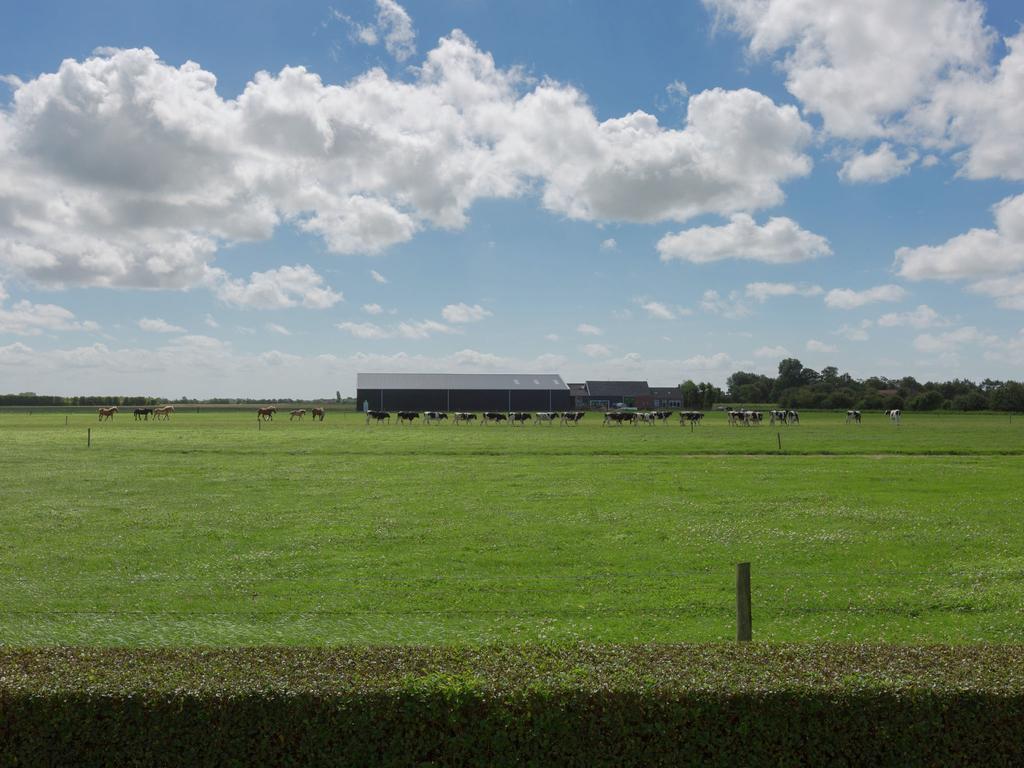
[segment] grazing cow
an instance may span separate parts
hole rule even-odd
[[[291,411],[290,412],[290,421],[295,419],[302,420],[306,412],[306,409],[296,409]]]
[[[888,417],[889,417],[890,421],[898,425],[899,425],[901,418],[901,409],[892,409],[885,412]]]
[[[852,421],[860,425],[862,418],[861,412],[857,410],[847,410],[846,423],[848,424]]]
[[[385,421],[390,422],[391,414],[386,411],[370,410],[366,412],[366,423],[369,424],[372,418],[378,424]]]
[[[154,414],[154,409],[149,407],[143,408],[135,408],[133,411],[134,418],[136,421],[140,420],[144,420],[148,421],[149,416]]]
[[[102,407],[98,408],[98,421],[111,420],[118,411],[117,405],[112,407]]]
[[[447,420],[448,416],[446,412],[431,411],[423,412],[424,422],[427,424],[438,422],[442,420]]]
[[[311,412],[311,418],[313,422],[318,420],[322,422],[324,419],[325,413],[325,409],[321,407],[314,407]]]
[[[657,419],[655,412],[642,412],[637,414],[637,416],[640,422],[653,426]]]
[[[625,423],[628,422],[634,425],[637,423],[637,414],[632,412],[609,412],[605,414],[603,425],[614,424],[621,426]]]
[[[270,407],[259,408],[257,411],[257,419],[266,421],[273,420],[273,416],[277,410],[276,406],[268,406]]]
[[[785,410],[772,409],[770,412],[770,425],[774,426],[778,422],[785,424],[787,423]]]
[[[515,424],[525,425],[525,421],[532,420],[532,415],[527,412],[510,412],[508,415],[509,424],[514,426]]]
[[[673,411],[655,411],[654,414],[656,421],[661,421],[667,424],[669,420],[673,414]]]
[[[467,422],[476,420],[478,416],[474,413],[468,412],[455,412],[453,418],[453,423],[456,424],[463,422]]]
[[[686,411],[684,412],[680,412],[679,417],[681,426],[687,423],[692,423],[699,424],[704,417],[704,412]]]
[[[420,418],[420,413],[415,411],[397,411],[397,424],[401,424],[407,422],[412,423],[414,419]]]
[[[489,422],[499,423],[508,419],[507,414],[500,412],[484,412],[481,424],[482,425]]]
[[[794,410],[787,410],[787,424],[799,424],[800,420],[798,412]]]
[[[570,412],[563,412],[560,417],[563,424],[577,424],[585,416],[584,412],[578,411],[574,411]]]
[[[556,412],[536,412],[536,418],[535,425],[539,425],[540,423],[545,422],[552,424],[560,415]]]

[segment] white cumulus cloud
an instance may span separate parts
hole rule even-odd
[[[462,324],[467,323],[476,322],[488,317],[492,316],[493,313],[478,304],[471,305],[460,303],[447,305],[443,308],[441,313],[444,320],[450,323]]]
[[[586,323],[580,323],[577,327],[577,332],[581,334],[599,336],[603,334],[602,328]]]
[[[825,303],[829,308],[846,310],[853,309],[875,302],[892,302],[902,300],[906,295],[906,290],[895,284],[886,284],[859,291],[851,289],[831,289],[825,296]]]
[[[831,248],[824,237],[800,228],[797,223],[787,217],[772,217],[761,227],[749,214],[739,213],[732,216],[728,224],[720,226],[702,226],[666,235],[656,245],[662,261],[681,260],[700,264],[729,259],[743,259],[775,264],[793,263],[831,254]]]
[[[0,333],[27,336],[33,336],[45,333],[68,331],[94,331],[99,330],[98,324],[92,321],[79,321],[73,312],[61,306],[50,304],[40,304],[25,300],[18,301],[9,307],[2,305],[7,296],[0,283]]]
[[[858,152],[845,161],[838,174],[841,180],[848,183],[882,183],[907,173],[918,157],[916,151],[910,151],[902,157],[898,156],[888,142],[884,142],[872,153]]]
[[[187,330],[182,327],[172,324],[160,318],[141,318],[137,324],[139,328],[147,332],[162,333],[185,333]]]
[[[279,309],[300,306],[315,309],[328,308],[343,300],[343,295],[324,284],[324,278],[308,265],[284,266],[264,272],[255,272],[246,280],[231,278],[218,270],[212,280],[217,296],[224,302],[233,306],[250,309]]]
[[[186,289],[205,285],[244,305],[253,290],[217,279],[216,255],[225,245],[269,239],[280,225],[317,234],[332,253],[373,253],[408,240],[425,228],[462,229],[476,200],[538,194],[543,207],[569,218],[598,221],[682,221],[704,213],[728,214],[776,205],[783,200],[782,183],[808,173],[812,164],[804,151],[813,133],[794,106],[781,106],[756,91],[713,89],[690,96],[685,126],[670,129],[642,110],[600,121],[584,92],[550,79],[530,80],[516,67],[504,69],[460,31],[441,38],[406,82],[374,68],[338,86],[302,66],[255,74],[235,99],[220,96],[215,75],[191,60],[174,67],[149,49],[103,50],[84,60],[65,59],[54,72],[14,81],[10,108],[0,111],[0,269],[41,284]],[[378,31],[399,58],[412,48],[401,5],[379,0]],[[335,299],[323,287],[318,299],[273,296],[260,304],[329,306]]]
[[[975,228],[935,246],[903,247],[896,251],[896,263],[899,275],[912,280],[934,279],[950,281],[967,280],[971,291],[995,298],[998,305],[1009,309],[1024,309],[1024,194],[1003,199],[994,206],[995,229]]]
[[[944,324],[945,322],[937,312],[927,305],[921,304],[913,310],[900,313],[887,313],[878,318],[877,325],[881,327],[909,327],[922,329]]]
[[[765,302],[768,298],[791,296],[811,297],[820,295],[825,291],[820,286],[799,284],[771,282],[756,282],[747,284],[745,288],[745,296],[761,303]]]
[[[833,345],[815,339],[811,339],[807,341],[805,346],[807,350],[811,352],[830,353],[837,351],[837,347]]]

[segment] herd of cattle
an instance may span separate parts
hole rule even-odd
[[[506,422],[511,425],[524,425],[528,420],[537,425],[545,423],[550,425],[557,421],[564,425],[574,425],[579,423],[586,414],[581,411],[550,411],[530,412],[520,411],[498,412],[486,411],[479,415],[473,412],[453,412],[450,421],[455,424],[477,422],[481,424]],[[616,411],[603,414],[603,425],[644,424],[668,423],[674,412],[668,411],[635,412],[630,411]],[[395,415],[397,424],[411,423],[420,418],[425,425],[449,420],[449,413],[439,411],[397,411]],[[366,412],[366,423],[391,423],[392,413],[388,411],[371,410]],[[679,424],[698,423],[705,417],[702,412],[679,412]]]
[[[524,412],[520,411],[498,412],[486,411],[479,418],[474,412],[454,412],[450,421],[455,424],[477,422],[481,424],[506,422],[512,425],[522,425],[529,420],[536,424],[547,423],[578,424],[586,414],[581,411]],[[674,411],[612,411],[603,414],[603,425],[644,424],[668,423]],[[419,418],[427,425],[449,420],[449,413],[440,411],[396,411],[397,424],[412,423]],[[764,412],[753,410],[727,410],[726,415],[730,426],[757,426],[763,424],[765,416]],[[133,412],[135,420],[163,419],[168,420],[174,412],[174,405],[135,408]],[[771,409],[768,414],[771,425],[798,425],[800,421],[799,413],[794,410]],[[366,423],[390,423],[392,415],[389,411],[371,410],[366,412]],[[678,415],[680,425],[700,423],[706,414],[696,411],[681,411]],[[275,405],[257,409],[257,420],[270,421],[278,410]],[[118,406],[97,408],[99,421],[111,420],[118,411]],[[860,410],[847,410],[846,423],[862,423],[862,415]],[[313,421],[324,421],[325,408],[315,407],[309,410]],[[303,420],[308,409],[289,410],[289,421]],[[885,412],[886,417],[898,425],[901,419],[901,410],[893,409]]]

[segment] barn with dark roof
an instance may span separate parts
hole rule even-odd
[[[420,373],[357,373],[357,403],[360,410],[367,406],[370,410],[451,411],[564,411],[570,408],[569,388],[558,374],[456,374]]]

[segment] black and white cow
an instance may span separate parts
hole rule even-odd
[[[513,426],[517,424],[524,425],[526,421],[532,420],[532,415],[527,412],[509,412],[508,417],[509,422]]]
[[[892,423],[899,425],[901,418],[901,409],[893,409],[886,411],[886,413]]]
[[[400,424],[407,422],[412,423],[414,419],[420,418],[419,412],[413,411],[399,411],[397,414],[397,423]]]
[[[424,423],[429,424],[449,419],[447,413],[435,411],[428,411],[423,413]]]
[[[577,424],[585,416],[584,412],[578,411],[574,411],[572,412],[565,412],[561,413],[560,417],[563,424]]]
[[[386,411],[371,410],[366,412],[366,422],[368,425],[372,419],[377,423],[380,423],[386,421],[390,423],[391,414]]]
[[[848,424],[852,421],[860,425],[862,418],[862,413],[858,410],[847,410],[846,423]]]
[[[555,412],[536,412],[536,418],[535,425],[538,425],[543,422],[549,423],[549,425],[553,424],[555,420],[559,418],[559,413]]]
[[[484,412],[483,417],[481,421],[481,425],[489,422],[498,423],[505,421],[509,418],[505,413],[499,412]]]
[[[680,412],[679,416],[680,420],[680,425],[683,425],[687,423],[692,423],[699,424],[704,417],[704,412],[686,411],[684,412]]]
[[[453,418],[453,423],[456,424],[463,422],[475,421],[477,417],[475,413],[465,412],[455,412]]]
[[[620,426],[627,422],[635,425],[637,422],[637,414],[632,412],[607,412],[604,417],[603,425],[616,424]]]

